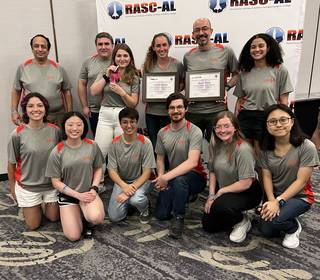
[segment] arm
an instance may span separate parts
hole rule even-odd
[[[78,82],[78,94],[79,98],[82,108],[82,110],[84,114],[86,117],[90,117],[91,114],[90,109],[88,106],[87,97],[87,81],[82,79],[79,79]]]
[[[135,185],[133,184],[128,184],[124,181],[123,181],[119,175],[116,170],[112,169],[108,169],[108,171],[109,175],[113,182],[119,186],[123,191],[126,195],[130,197],[131,196],[135,193],[136,189]]]
[[[16,202],[15,187],[15,177],[16,165],[9,162],[8,163],[7,169],[8,173],[8,176],[10,191],[13,198]]]
[[[127,94],[125,91],[119,84],[115,83],[110,83],[110,90],[111,90],[120,96],[127,107],[135,108],[138,103],[139,97],[139,95],[135,93],[132,93],[132,95]]]
[[[242,108],[245,101],[246,100],[242,97],[238,97],[235,105],[235,112],[234,112],[236,116],[238,116],[241,110],[241,108]]]
[[[143,168],[143,170],[141,176],[136,179],[133,183],[133,186],[134,184],[136,190],[142,185],[150,178],[151,172],[151,168]]]
[[[204,212],[208,214],[210,213],[211,207],[215,198],[216,182],[216,177],[214,173],[215,172],[209,172],[209,194],[206,202],[204,208]]]
[[[66,103],[66,108],[67,112],[71,111],[73,110],[72,95],[70,90],[69,89],[67,90],[62,90],[62,92],[64,95],[64,96]]]
[[[99,168],[95,169],[94,169],[93,173],[93,177],[92,184],[94,186],[98,186],[100,183],[102,177],[103,171],[102,167]]]
[[[90,90],[91,95],[95,96],[101,94],[103,90],[107,83],[106,82],[104,78],[102,77],[101,79],[97,80],[91,85]]]
[[[234,87],[237,83],[239,78],[239,72],[232,72],[232,76],[230,80],[229,80],[227,84],[229,87],[230,88]]]
[[[318,150],[320,150],[320,128],[318,127],[317,127],[314,132],[311,139],[315,145]]]
[[[289,94],[290,93],[283,93],[285,94],[281,94],[279,98],[279,103],[284,105],[288,106],[289,102],[288,98]]]
[[[251,185],[254,179],[252,178],[245,178],[247,179],[242,179],[230,185],[220,188],[215,197],[216,198],[223,194],[228,193],[237,193],[242,192],[248,189]]]
[[[12,122],[16,125],[20,125],[21,122],[20,119],[21,118],[18,112],[18,106],[21,96],[21,90],[16,90],[14,87],[11,92],[11,116]]]

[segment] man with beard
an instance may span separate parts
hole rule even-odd
[[[185,96],[180,93],[173,93],[166,99],[166,107],[172,122],[159,131],[155,151],[157,155],[157,169],[158,177],[153,182],[156,188],[159,192],[155,213],[156,218],[160,220],[166,220],[173,219],[170,230],[170,236],[177,239],[182,237],[184,226],[184,218],[186,205],[190,196],[200,193],[206,187],[206,174],[201,163],[200,156],[202,141],[202,133],[200,129],[189,121],[185,120],[185,115],[188,109],[188,102]],[[165,171],[165,157],[167,157],[169,164],[169,170]]]
[[[14,124],[19,125],[21,122],[21,117],[18,112],[18,105],[22,94],[22,98],[31,92],[37,92],[43,95],[48,101],[50,106],[48,116],[47,118],[49,122],[60,125],[65,112],[66,111],[72,111],[72,103],[71,84],[65,71],[62,67],[52,60],[48,59],[51,44],[48,38],[42,34],[38,34],[31,38],[30,43],[31,49],[34,57],[26,61],[18,67],[13,86],[11,100],[11,117]]]
[[[198,47],[192,49],[186,53],[183,59],[183,63],[186,71],[202,70],[219,69],[223,69],[225,74],[224,80],[226,90],[228,90],[236,84],[238,77],[238,61],[232,49],[226,46],[212,43],[210,38],[213,32],[211,25],[210,20],[206,18],[198,18],[193,24],[193,28],[192,37],[196,40]],[[216,114],[219,112],[227,109],[226,102],[226,95],[225,100],[217,101],[198,101],[190,103],[187,119],[200,127],[206,138],[209,142],[212,130],[212,122]],[[231,75],[232,73],[232,77],[227,83],[227,78]]]
[[[82,110],[84,115],[89,118],[91,130],[95,138],[96,130],[102,98],[101,95],[96,96],[92,96],[88,91],[100,72],[107,69],[110,65],[113,48],[113,37],[109,33],[105,32],[101,32],[96,35],[95,41],[96,49],[97,53],[90,57],[85,60],[82,65],[80,72],[78,83],[78,93],[80,101],[82,106]]]

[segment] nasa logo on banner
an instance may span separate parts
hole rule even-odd
[[[265,33],[269,35],[275,39],[278,43],[280,43],[284,40],[285,36],[285,33],[283,29],[279,27],[272,27],[268,29]]]
[[[114,1],[110,3],[107,8],[108,12],[108,14],[112,19],[116,20],[120,18],[122,16],[123,12],[123,8],[122,4],[116,1]]]
[[[220,13],[221,12],[225,9],[227,5],[226,0],[210,0],[209,3],[209,8],[210,8],[212,12],[216,13]]]

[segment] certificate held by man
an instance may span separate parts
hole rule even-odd
[[[172,93],[177,92],[179,86],[177,73],[165,72],[167,73],[149,73],[143,75],[143,93],[142,98],[144,102],[164,102],[168,96]]]
[[[224,74],[223,70],[217,69],[210,69],[212,70],[190,71],[186,72],[186,95],[190,101],[214,101],[223,100],[224,96]]]

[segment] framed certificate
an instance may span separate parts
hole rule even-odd
[[[190,71],[186,72],[186,87],[185,89],[187,98],[191,101],[212,101],[223,100],[225,91],[224,86],[224,70],[220,69],[209,69],[211,70]]]
[[[178,73],[172,72],[167,72],[165,73],[148,73],[143,75],[143,79],[142,90],[143,91],[142,100],[145,102],[162,102],[166,101],[166,99],[171,93],[178,92],[179,88],[179,84]]]

